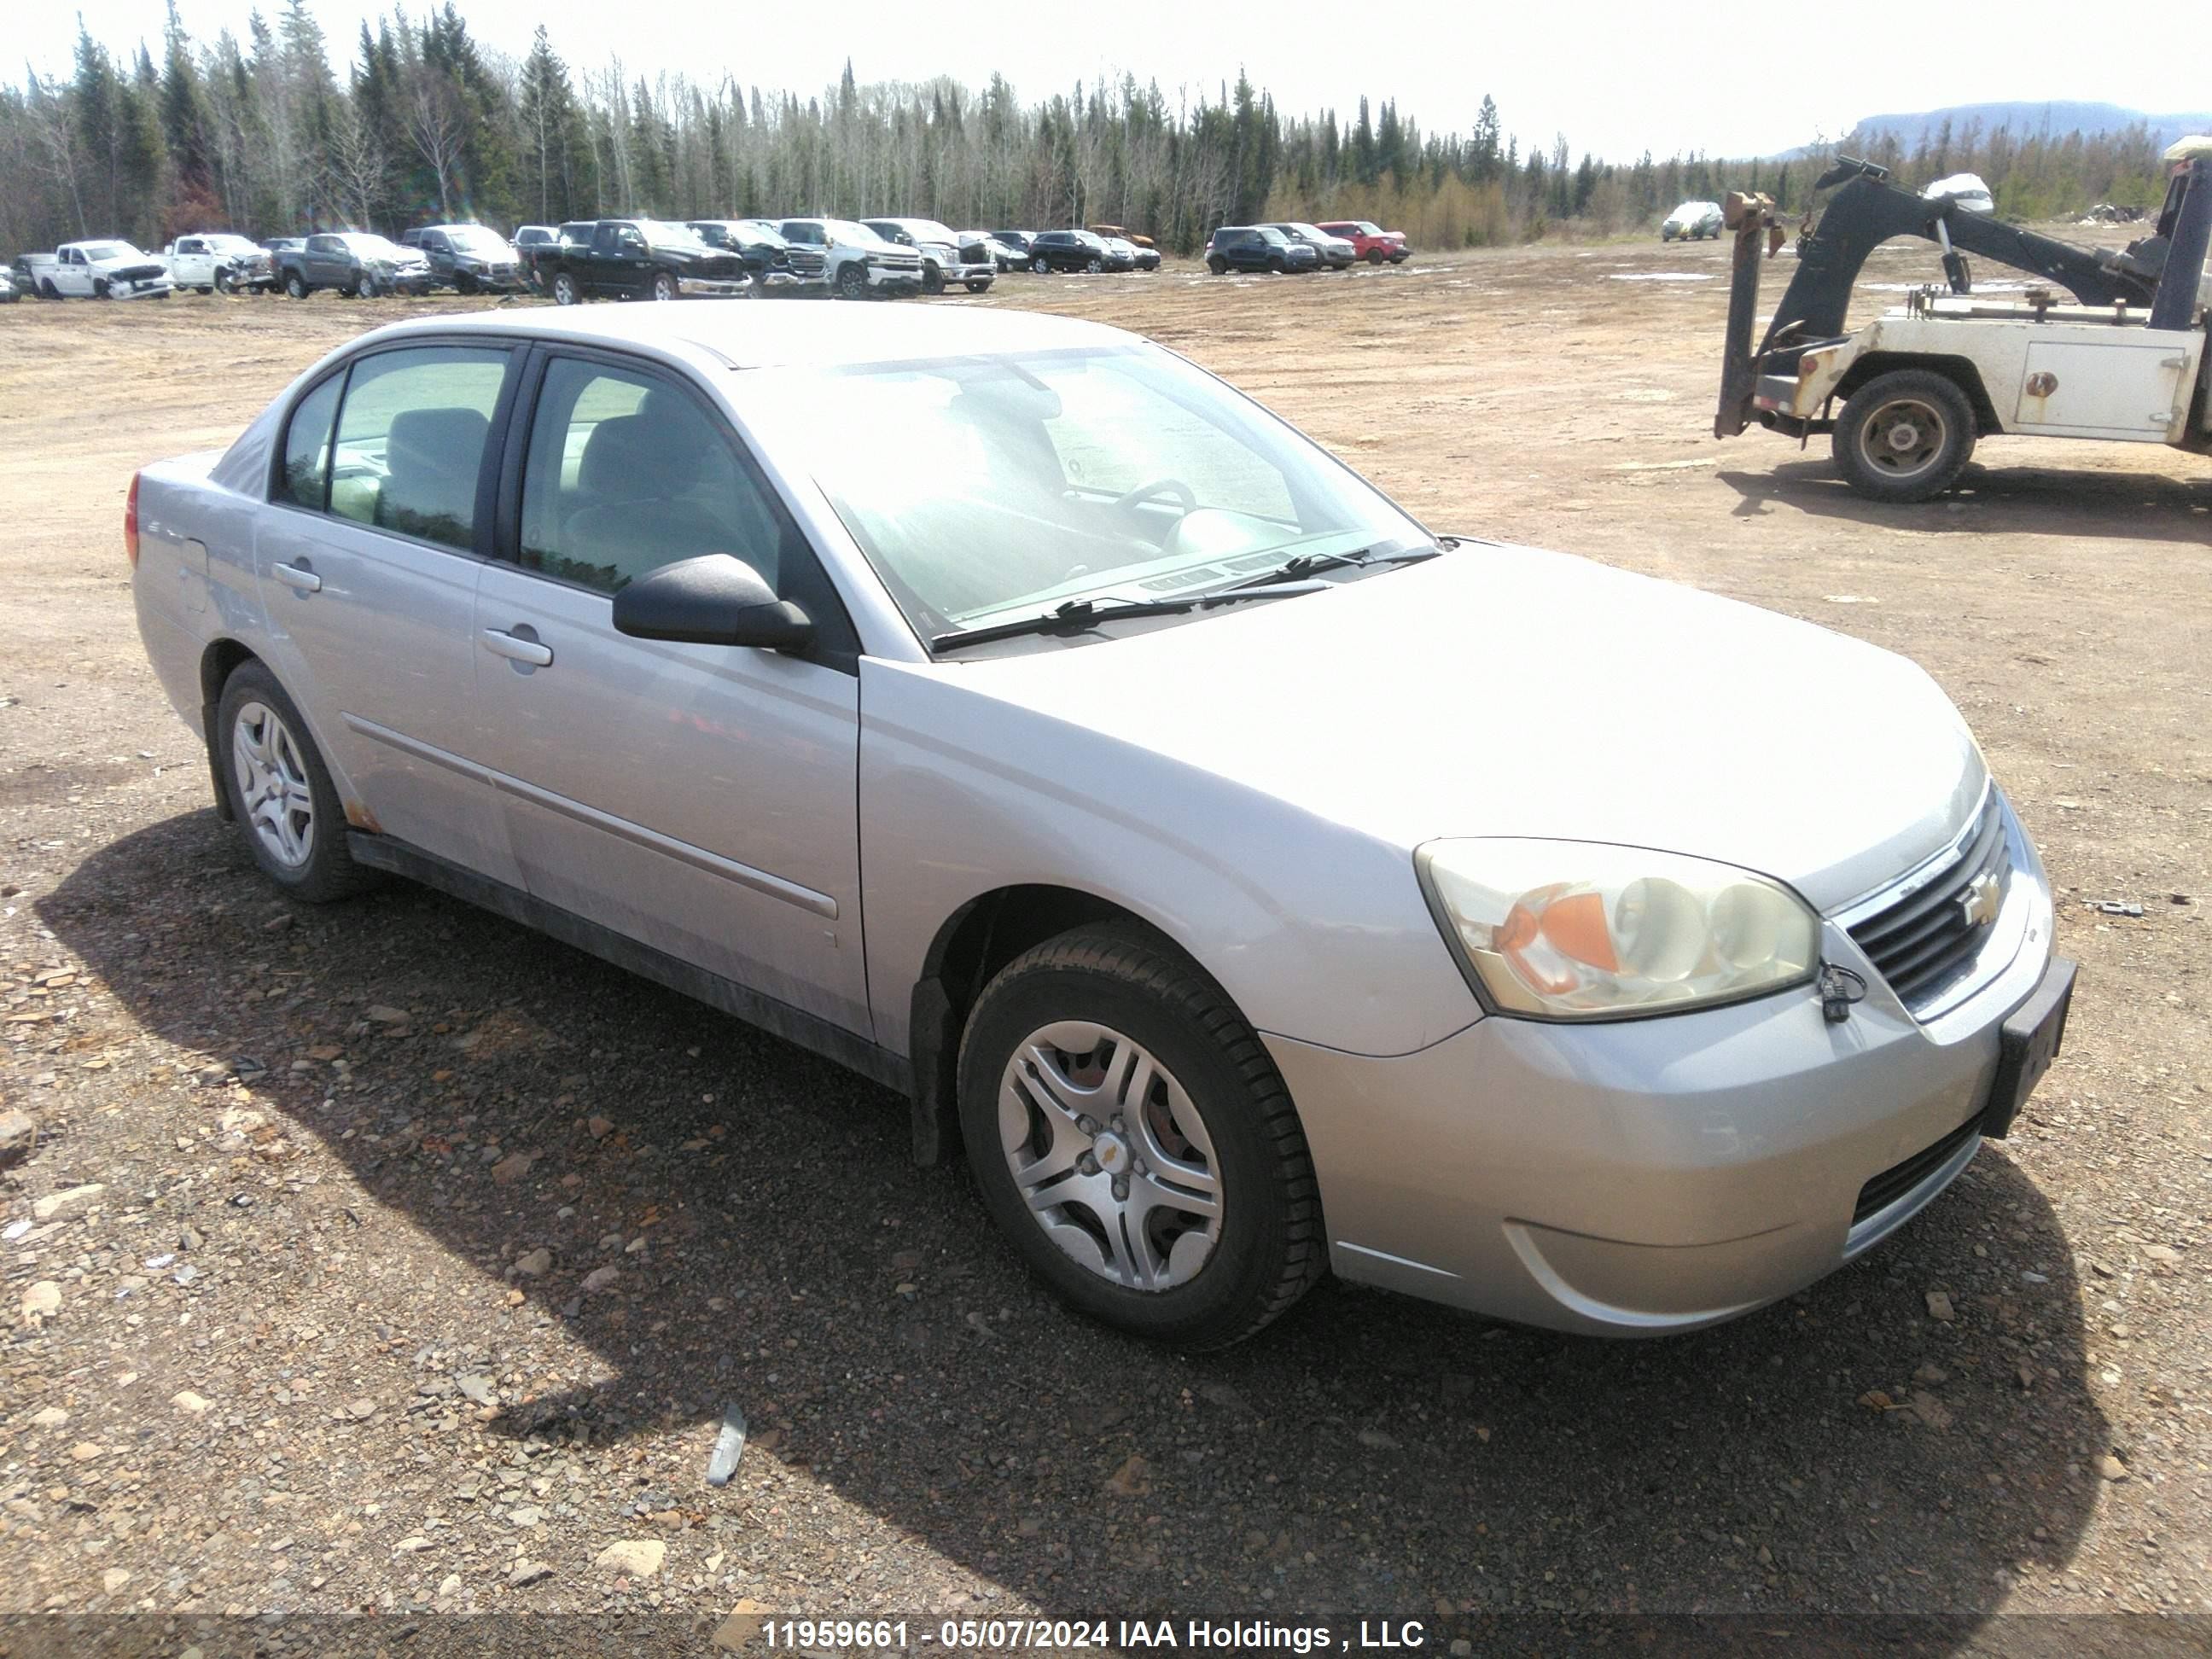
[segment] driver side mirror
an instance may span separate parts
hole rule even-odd
[[[813,624],[799,605],[779,599],[755,568],[730,554],[708,554],[659,567],[615,593],[611,617],[617,632],[638,638],[783,651],[801,649],[813,640]]]

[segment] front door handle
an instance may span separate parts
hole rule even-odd
[[[272,574],[283,584],[302,592],[317,592],[323,587],[321,578],[307,566],[278,562],[272,566]]]
[[[554,653],[550,647],[534,640],[526,639],[500,629],[486,628],[482,632],[482,641],[486,648],[504,658],[534,666],[549,666],[554,661]]]

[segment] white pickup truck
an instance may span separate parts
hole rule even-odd
[[[259,293],[273,291],[278,286],[270,254],[247,238],[227,232],[181,236],[167,248],[162,256],[174,287],[195,289],[203,295],[242,291]]]
[[[119,240],[90,240],[64,244],[52,254],[26,254],[22,259],[35,292],[46,299],[80,298],[114,299],[168,298],[173,285],[164,261]]]

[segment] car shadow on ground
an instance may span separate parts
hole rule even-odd
[[[1780,463],[1770,471],[1723,470],[1716,477],[1742,498],[1730,514],[1740,520],[1764,517],[1780,506],[1811,514],[1917,532],[2039,535],[2180,542],[2200,549],[2212,544],[2212,478],[2185,480],[2158,474],[1970,464],[1954,489],[1928,503],[1892,504],[1870,501],[1850,489],[1826,457]]]
[[[1501,1326],[1375,1292],[1327,1285],[1261,1338],[1220,1355],[1184,1356],[1126,1340],[1063,1314],[1012,1263],[958,1170],[911,1167],[901,1101],[811,1055],[491,916],[402,884],[336,908],[293,907],[261,883],[233,832],[206,811],[168,819],[91,853],[37,910],[149,1031],[201,1054],[255,1057],[254,1104],[341,1158],[365,1192],[485,1285],[481,1297],[380,1291],[395,1350],[443,1340],[457,1318],[496,1352],[540,1337],[590,1351],[592,1375],[506,1407],[506,1432],[594,1444],[672,1432],[697,1451],[685,1506],[737,1504],[746,1479],[718,1495],[702,1479],[714,1420],[734,1401],[752,1419],[753,1446],[974,1571],[1063,1617],[1142,1611],[1335,1613],[1507,1611],[1990,1610],[2027,1578],[2042,1584],[2065,1566],[2092,1514],[2108,1431],[2085,1386],[2081,1291],[2057,1217],[2001,1146],[1988,1146],[1948,1196],[1871,1256],[1784,1303],[1711,1333],[1613,1344]],[[255,1224],[322,1225],[337,1200],[263,1189]],[[493,1176],[489,1146],[539,1154],[519,1178]],[[315,1048],[345,1049],[354,1083],[338,1087]],[[514,1259],[543,1245],[551,1271],[518,1279]],[[196,1222],[212,1234],[226,1215],[217,1191]],[[617,1282],[587,1294],[585,1275],[612,1263]],[[496,1314],[503,1279],[528,1300]],[[1953,1318],[1931,1317],[1929,1291],[1948,1296]]]

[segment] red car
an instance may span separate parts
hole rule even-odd
[[[1316,228],[1329,234],[1352,241],[1357,257],[1378,264],[1387,260],[1393,264],[1401,263],[1411,254],[1403,233],[1382,230],[1371,222],[1359,221],[1320,222]]]

